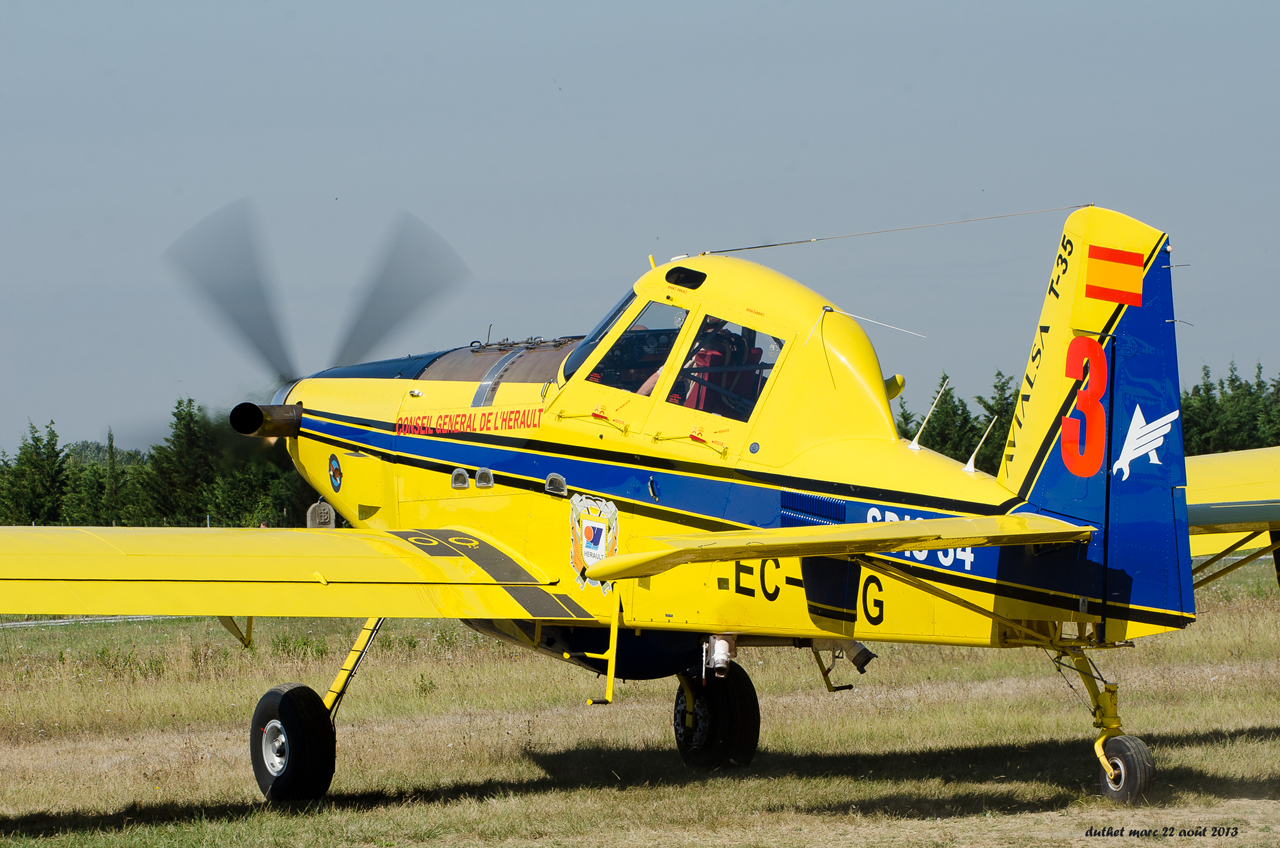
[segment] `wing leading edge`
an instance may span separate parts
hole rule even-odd
[[[588,579],[607,580],[652,576],[686,563],[727,561],[736,559],[811,556],[836,556],[866,553],[944,549],[953,547],[1040,544],[1087,541],[1095,529],[1033,514],[1016,514],[967,518],[943,518],[904,522],[853,524],[654,537],[632,541],[631,548],[648,548],[604,559],[585,570]]]
[[[0,527],[0,613],[303,616],[526,619],[531,618],[595,619],[531,564],[488,538],[464,528],[396,531],[161,528],[50,528]]]

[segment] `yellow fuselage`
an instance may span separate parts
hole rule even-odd
[[[661,575],[604,586],[580,579],[582,504],[607,504],[614,523],[591,511],[611,552],[626,553],[634,538],[687,532],[1007,513],[1021,502],[995,478],[925,449],[914,450],[896,433],[879,359],[861,327],[815,293],[771,269],[733,258],[696,257],[677,264],[708,275],[696,290],[668,283],[662,265],[637,280],[634,299],[570,378],[561,370],[545,383],[495,379],[486,392],[479,379],[411,379],[316,376],[299,382],[286,397],[305,408],[301,435],[289,445],[299,471],[353,526],[377,529],[469,527],[555,579],[602,624],[621,595],[624,627],[798,638],[838,638],[999,646],[1007,635],[993,620],[866,570],[854,569],[855,585],[806,587],[800,558],[687,565]],[[591,382],[594,365],[650,302],[688,309],[671,359],[689,349],[705,314],[750,328],[777,340],[780,352],[748,419],[740,421],[670,401],[676,367],[668,367],[648,395]],[[986,610],[1020,621],[1098,621],[1082,612],[1069,584],[1002,566],[999,548],[892,554],[895,564]],[[492,488],[475,485],[481,468],[493,472]],[[547,479],[562,476],[567,492],[548,492]],[[466,472],[467,487],[456,488],[455,468]],[[476,347],[476,358],[494,351]],[[330,473],[336,461],[338,488]]]

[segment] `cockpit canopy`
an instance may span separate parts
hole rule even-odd
[[[833,309],[821,296],[778,272],[742,259],[703,255],[656,268],[641,277],[586,336],[481,344],[419,356],[322,371],[324,377],[374,377],[479,383],[491,398],[503,383],[596,384],[624,395],[661,398],[662,403],[749,425],[754,433],[772,432],[792,440],[801,431],[810,442],[842,438],[893,439],[897,436],[877,355],[857,321]]]
[[[700,256],[656,268],[642,277],[565,359],[562,378],[589,382],[639,396],[660,396],[664,402],[767,429],[803,426],[810,432],[837,438],[896,438],[883,377],[874,349],[856,321],[832,309],[819,295],[773,270],[736,258]]]

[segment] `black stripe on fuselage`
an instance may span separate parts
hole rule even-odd
[[[728,469],[702,464],[597,448],[567,445],[539,440],[475,433],[452,433],[414,437],[418,438],[471,443],[590,460],[693,475],[732,482],[751,483],[828,495],[972,515],[999,515],[1007,513],[1021,502],[1022,498],[1014,496],[999,504],[986,504],[939,496],[763,472]],[[327,412],[307,409],[306,414],[394,432],[394,425],[363,419],[345,418]],[[396,454],[403,461],[405,454]]]
[[[716,532],[747,529],[759,529],[751,526],[684,512],[640,501],[636,501],[609,494],[608,498],[614,502],[626,504],[634,514],[709,532]],[[389,462],[447,475],[451,474],[455,466],[411,456],[390,453],[359,444],[305,430],[304,437],[340,449],[357,449],[366,454]],[[493,472],[494,484],[547,495],[544,481]],[[571,486],[564,498],[579,493],[598,497],[605,493]]]
[[[1079,610],[1079,596],[1064,596],[1028,587],[998,582],[990,582],[949,572],[939,571],[889,558],[883,558],[884,562],[909,575],[933,583],[974,591],[985,594],[1042,605],[1075,612]],[[1090,610],[1100,606],[1103,619],[1119,619],[1181,629],[1195,621],[1193,617],[1110,604],[1096,604],[1091,601]]]
[[[339,422],[394,433],[396,429],[395,424],[378,420],[329,412],[325,412],[306,408],[303,414]]]
[[[1063,596],[1023,586],[987,581],[948,572],[938,571],[892,559],[884,558],[887,563],[908,574],[931,582],[1070,611],[1078,610],[1079,599],[1074,596]],[[743,529],[747,526],[689,514],[658,506],[610,496],[612,500],[626,502],[635,514],[705,530],[712,532]],[[1106,617],[1181,629],[1194,621],[1192,617],[1107,604],[1103,604],[1101,613]],[[307,432],[305,437],[342,449],[353,447],[386,460],[447,474],[453,470],[449,465],[378,451],[355,443]],[[494,473],[495,483],[545,494],[545,482]],[[600,494],[587,490],[571,489],[571,493]],[[789,584],[795,585],[801,582],[786,578]],[[580,617],[577,610],[569,608],[570,613]]]

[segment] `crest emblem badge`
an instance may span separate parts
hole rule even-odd
[[[580,575],[584,569],[607,557],[617,553],[618,547],[619,515],[616,505],[609,501],[576,493],[570,500],[571,522],[571,568]],[[579,586],[601,586],[600,582],[579,577]],[[602,591],[608,592],[608,582],[602,586]]]

